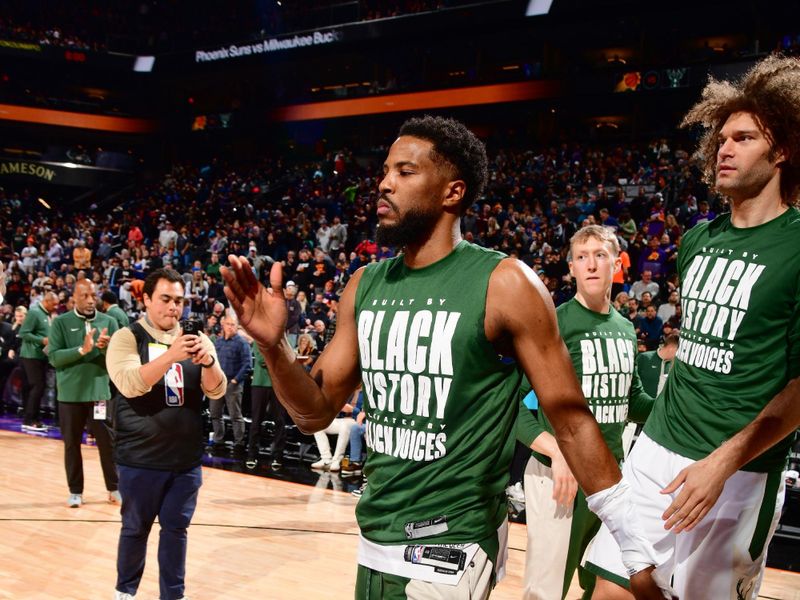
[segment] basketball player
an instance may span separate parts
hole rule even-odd
[[[230,267],[223,270],[228,298],[264,355],[278,396],[302,431],[317,431],[326,428],[361,381],[367,414],[367,486],[356,513],[361,530],[356,598],[487,598],[495,581],[502,576],[507,531],[504,488],[514,443],[512,434],[517,410],[514,400],[520,379],[517,365],[503,357],[515,357],[533,384],[577,480],[606,508],[628,553],[641,597],[662,598],[650,575],[654,550],[641,543],[618,469],[585,402],[559,333],[547,290],[523,263],[462,241],[459,216],[479,198],[486,181],[487,161],[484,145],[459,122],[429,116],[405,122],[386,159],[377,207],[379,245],[403,247],[403,255],[357,270],[343,293],[336,333],[308,375],[283,336],[287,317],[279,262],[271,268],[269,292],[257,282],[245,259],[229,256]]]
[[[794,206],[800,190],[800,59],[773,56],[757,64],[738,83],[711,81],[682,123],[706,128],[699,152],[708,181],[731,201],[731,213],[694,227],[684,235],[678,260],[683,318],[679,347],[670,376],[624,468],[625,478],[633,487],[637,512],[645,517],[644,531],[656,549],[660,576],[674,575],[674,587],[680,599],[756,599],[768,544],[778,520],[783,493],[781,475],[793,433],[800,423],[800,301],[800,251],[800,212]],[[602,529],[587,556],[587,566],[609,581],[598,582],[594,598],[626,598],[624,590],[625,574],[611,538]]]
[[[637,337],[632,322],[612,308],[610,297],[614,275],[620,268],[620,249],[615,234],[602,226],[590,225],[581,229],[571,238],[569,267],[577,287],[576,296],[556,309],[558,326],[569,352],[585,397],[617,462],[623,459],[622,433],[627,421],[644,422],[653,405],[653,398],[644,392],[636,369]],[[527,600],[550,600],[565,597],[577,568],[585,598],[590,599],[596,577],[578,566],[588,544],[600,528],[600,520],[588,508],[584,494],[579,490],[552,433],[545,411],[539,409],[537,418],[522,404],[518,417],[517,439],[534,451],[526,466],[524,486],[526,503],[527,543],[523,598]]]

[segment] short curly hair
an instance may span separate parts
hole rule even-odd
[[[411,118],[401,126],[398,136],[410,136],[429,141],[433,144],[431,159],[437,163],[444,163],[453,169],[455,178],[465,181],[466,190],[460,206],[460,211],[463,215],[468,208],[474,204],[483,192],[488,178],[488,161],[485,146],[476,135],[460,122],[453,119],[426,115],[420,118]]]
[[[696,154],[702,165],[705,180],[709,185],[714,186],[719,133],[730,115],[737,112],[746,112],[753,115],[758,126],[771,145],[770,159],[774,160],[778,152],[784,152],[786,159],[781,165],[780,191],[783,202],[789,205],[797,204],[800,196],[800,59],[775,54],[754,65],[738,82],[720,81],[710,78],[702,93],[702,99],[691,108],[681,123],[682,128],[700,124],[705,130]]]

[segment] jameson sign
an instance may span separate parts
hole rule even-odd
[[[56,170],[40,164],[23,161],[0,161],[0,176],[7,176],[16,175],[27,176],[48,181],[53,181],[57,174]]]
[[[43,182],[61,185],[81,187],[96,187],[110,181],[115,180],[128,175],[120,171],[81,165],[72,165],[50,162],[38,162],[9,159],[0,159],[0,183],[7,180],[19,180]]]
[[[196,50],[195,55],[195,63],[201,63],[210,62],[250,56],[285,50],[323,45],[334,43],[342,39],[342,32],[338,30],[331,31],[316,31],[312,33],[295,35],[284,38],[273,38],[257,42],[239,45],[232,45],[210,50]]]

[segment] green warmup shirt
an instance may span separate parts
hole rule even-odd
[[[484,318],[489,277],[505,255],[461,241],[449,255],[426,268],[408,269],[401,256],[365,267],[356,293],[355,312],[367,423],[365,439],[368,450],[365,472],[369,483],[356,511],[363,538],[377,544],[441,544],[478,542],[493,537],[506,518],[505,488],[514,442],[512,433],[517,412],[516,395],[521,376],[514,362],[500,357],[485,336]],[[487,553],[494,560],[489,542]]]
[[[105,313],[107,315],[116,321],[117,325],[117,329],[121,329],[128,326],[130,324],[130,320],[128,316],[118,305],[114,304],[109,306]]]
[[[602,435],[616,459],[620,461],[623,455],[622,433],[627,421],[644,422],[653,406],[653,398],[644,392],[637,371],[637,338],[632,322],[623,316],[612,306],[607,314],[591,311],[574,298],[557,308],[559,330],[567,348],[587,402],[599,425]],[[574,501],[570,525],[569,547],[564,558],[564,578],[561,597],[566,597],[576,569],[585,598],[591,597],[596,577],[579,566],[586,547],[600,528],[599,518],[589,510],[583,491],[579,489]],[[553,429],[541,407],[535,413],[521,403],[531,388],[526,378],[520,391],[520,408],[516,431],[517,439],[528,447],[544,430],[552,433]],[[551,463],[550,458],[532,450],[536,460],[549,467]],[[542,524],[530,519],[527,527],[535,527]]]
[[[705,457],[753,420],[769,401],[800,373],[800,211],[790,207],[784,214],[760,226],[744,229],[733,226],[730,215],[723,215],[708,223],[699,224],[684,234],[678,259],[683,317],[679,347],[670,376],[643,431],[657,443],[683,456],[697,460]],[[746,471],[767,472],[783,469],[793,434],[743,467]]]
[[[574,298],[558,307],[557,314],[559,329],[569,353],[584,395],[598,423],[604,438],[615,458],[619,461],[623,458],[622,433],[627,421],[644,422],[653,406],[653,398],[643,391],[636,368],[637,352],[637,338],[632,322],[624,317],[611,306],[608,314],[597,313],[586,308]],[[542,431],[554,432],[543,411],[538,409],[538,419],[521,406],[517,427],[517,438],[528,447]],[[535,452],[535,456],[545,465],[550,466],[550,458]],[[519,397],[524,397],[530,386],[526,379]]]
[[[48,313],[42,308],[41,304],[37,304],[34,308],[30,309],[27,314],[20,329],[19,335],[22,340],[20,355],[22,358],[47,360],[47,356],[44,352],[44,347],[42,344],[42,339],[49,336],[50,326],[50,318]]]
[[[83,344],[86,333],[94,327],[95,331],[94,336],[95,342],[105,327],[109,336],[113,335],[118,329],[116,321],[104,313],[96,311],[93,320],[88,320],[74,310],[56,317],[51,324],[49,343],[49,361],[55,368],[59,402],[92,402],[110,399],[109,378],[106,368],[105,355],[106,349],[99,349],[95,346],[91,351],[84,355],[80,354],[79,349]]]
[[[252,341],[251,345],[253,360],[252,383],[250,385],[260,387],[272,387],[272,381],[266,366],[265,359],[258,348],[256,343]]]
[[[653,397],[657,397],[659,382],[663,373],[667,378],[672,365],[672,361],[665,361],[660,358],[656,350],[645,352],[639,354],[637,360],[637,370],[643,387],[646,393]]]

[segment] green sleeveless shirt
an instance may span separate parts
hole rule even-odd
[[[521,376],[514,363],[499,356],[485,337],[485,310],[489,276],[505,255],[461,241],[448,256],[422,269],[408,269],[401,256],[365,268],[356,294],[355,313],[367,419],[366,439],[368,453],[365,470],[369,483],[356,511],[363,537],[378,544],[396,544],[421,539],[428,543],[469,543],[495,535],[506,514],[504,492],[514,441],[512,434],[517,408],[515,399]]]

